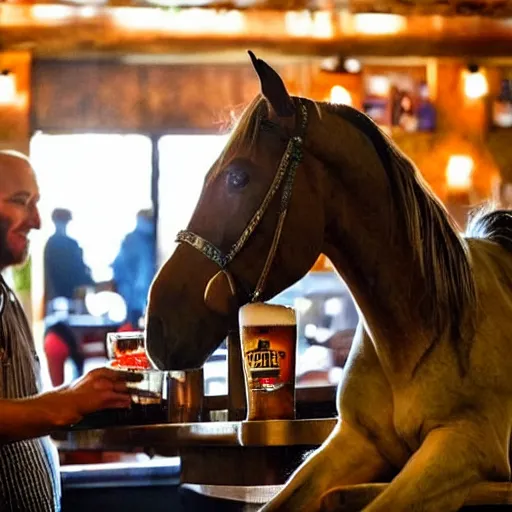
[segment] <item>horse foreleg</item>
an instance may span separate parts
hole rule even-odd
[[[304,462],[294,473],[281,491],[261,509],[261,512],[301,512],[314,512],[320,509],[322,495],[334,487],[374,481],[382,474],[389,470],[389,466],[385,459],[381,456],[373,444],[360,432],[344,422],[340,422],[323,445],[308,458]]]
[[[389,485],[386,490],[364,509],[364,512],[417,512],[450,512],[460,510],[472,486],[479,481],[486,479],[499,478],[507,479],[510,471],[504,449],[500,449],[492,430],[485,432],[479,431],[477,426],[467,424],[461,427],[442,427],[430,432],[418,450]]]

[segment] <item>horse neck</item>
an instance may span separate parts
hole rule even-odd
[[[326,224],[324,253],[328,256],[352,293],[364,318],[365,327],[370,335],[385,371],[393,380],[410,378],[435,337],[429,321],[430,315],[425,313],[422,299],[428,292],[424,273],[407,237],[403,216],[403,205],[396,204],[383,163],[369,139],[355,127],[336,114],[321,112],[321,119],[313,114],[307,136],[308,148],[328,170],[325,200]]]
[[[374,343],[380,360],[388,375],[411,376],[416,365],[428,348],[430,339],[427,326],[422,325],[422,319],[417,307],[423,292],[423,280],[417,267],[409,256],[408,248],[399,240],[395,241],[389,239],[388,218],[382,215],[368,226],[365,222],[357,221],[363,217],[355,214],[352,233],[347,232],[344,225],[330,223],[325,237],[326,241],[323,251],[329,258],[349,288],[363,316],[365,327]]]

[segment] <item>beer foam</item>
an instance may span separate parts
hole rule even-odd
[[[250,303],[239,309],[239,322],[240,326],[280,326],[295,325],[296,323],[295,309],[286,306],[263,303]]]

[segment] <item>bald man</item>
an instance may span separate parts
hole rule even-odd
[[[56,450],[47,435],[54,430],[77,423],[88,413],[107,408],[128,408],[131,402],[126,382],[135,379],[132,375],[104,368],[92,371],[71,385],[58,388],[51,392],[39,394],[39,365],[30,328],[19,302],[0,275],[0,511],[33,512],[52,512],[60,510],[60,480]],[[22,263],[27,256],[29,245],[28,236],[31,230],[40,228],[40,218],[38,210],[39,190],[33,170],[27,158],[20,153],[0,151],[0,272],[12,265]]]

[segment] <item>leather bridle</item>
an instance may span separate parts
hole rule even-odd
[[[260,206],[253,216],[237,241],[226,254],[213,244],[199,235],[189,230],[180,231],[175,241],[189,244],[219,266],[222,271],[231,279],[230,283],[234,282],[228,272],[228,266],[242,249],[260,222],[277,192],[282,186],[281,198],[277,223],[272,242],[263,268],[254,291],[249,294],[251,303],[258,301],[264,289],[269,272],[277,251],[290,201],[297,168],[303,159],[303,151],[304,137],[307,125],[307,108],[300,100],[296,98],[297,106],[296,111],[297,118],[296,127],[292,136],[288,136],[286,149],[282,157],[273,181]],[[236,294],[232,286],[232,293]]]

